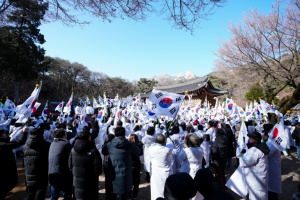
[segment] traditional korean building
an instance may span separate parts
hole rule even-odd
[[[220,96],[228,93],[228,91],[215,88],[207,76],[195,79],[183,83],[164,86],[160,86],[152,88],[155,89],[180,94],[185,94],[192,95],[192,100],[197,100],[201,99],[203,102],[207,97],[207,101],[214,105],[215,101],[214,97]],[[146,98],[150,96],[151,91],[149,91],[141,96],[142,98]]]

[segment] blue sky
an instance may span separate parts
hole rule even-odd
[[[121,77],[128,80],[133,81],[143,77],[148,78],[164,73],[174,76],[179,73],[184,73],[189,70],[193,71],[198,76],[203,76],[213,71],[214,67],[214,63],[217,58],[215,55],[222,41],[227,41],[230,37],[228,30],[228,26],[231,22],[236,23],[243,19],[243,13],[250,12],[250,9],[258,9],[264,13],[268,13],[272,7],[273,0],[228,0],[224,7],[216,9],[214,14],[210,16],[208,20],[201,21],[201,28],[194,31],[193,35],[189,32],[173,28],[171,23],[163,19],[164,16],[151,15],[145,21],[139,22],[127,19],[123,20],[117,19],[111,23],[102,21],[94,18],[91,24],[82,27],[76,26],[72,27],[68,27],[59,22],[48,23],[41,26],[41,33],[45,35],[46,42],[43,46],[46,51],[46,55],[80,63],[92,71],[101,72],[112,77]]]

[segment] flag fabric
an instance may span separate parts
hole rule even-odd
[[[17,123],[26,123],[29,117],[31,116],[32,110],[33,109],[38,98],[41,90],[42,85],[42,81],[39,86],[35,88],[31,95],[20,107],[20,108],[15,117],[18,118]]]
[[[81,111],[81,124],[82,126],[86,126],[88,121],[87,119],[86,110],[86,104],[84,104],[84,106]]]
[[[93,108],[95,109],[99,107],[100,107],[100,106],[97,101],[95,97],[91,97],[93,98]]]
[[[30,115],[31,111],[31,109],[34,105],[36,100],[37,100],[42,86],[42,81],[39,86],[35,87],[34,91],[31,93],[30,97],[27,98],[23,104],[17,106],[16,109],[16,116],[14,117],[18,118],[26,112],[26,113]]]
[[[88,105],[92,104],[91,103],[88,97],[86,97],[86,104]]]
[[[175,118],[179,110],[183,100],[185,96],[177,94],[159,90],[153,89],[149,97],[149,101],[151,104],[151,106],[150,111],[156,114],[157,115],[163,115],[167,116],[171,118]]]
[[[246,149],[247,148],[246,143],[247,143],[249,139],[247,135],[248,134],[247,129],[247,128],[244,121],[242,121],[242,122],[239,134],[237,141],[236,157],[239,157],[240,155],[240,151],[241,153],[242,149]]]
[[[48,101],[47,101],[42,112],[42,116],[44,119],[45,121],[47,119],[48,109]]]
[[[243,198],[245,198],[248,192],[247,189],[247,185],[245,175],[244,169],[245,171],[245,169],[239,166],[238,167],[228,180],[226,183],[226,186],[231,190]]]
[[[289,138],[288,134],[284,128],[284,118],[282,117],[280,121],[281,122],[278,122],[268,134],[269,135],[269,139],[268,139],[279,151],[283,151],[286,150],[289,145]]]
[[[261,110],[263,114],[267,115],[267,113],[272,112],[274,112],[272,109],[271,105],[264,101],[265,100],[260,99]]]
[[[233,111],[234,105],[234,103],[232,99],[226,98],[226,101],[225,108],[229,115],[231,115]]]
[[[0,121],[4,120],[5,115],[2,107],[0,105]]]
[[[81,98],[78,98],[79,102],[80,105],[84,106],[85,103],[84,102]]]
[[[11,115],[9,116],[13,117],[15,110],[16,109],[15,106],[14,102],[13,102],[7,98],[4,104],[3,109],[2,111],[8,115]]]
[[[65,105],[65,106],[63,110],[65,114],[70,115],[71,109],[73,102],[73,91],[68,101]]]
[[[36,110],[38,109],[41,104],[42,103],[36,102],[35,103],[32,109],[31,114],[31,115],[35,114]]]
[[[103,119],[104,115],[104,111],[103,110],[99,110],[97,115],[97,119],[99,123],[101,123]]]
[[[62,101],[63,102],[59,103],[55,109],[55,111],[57,111],[61,113],[63,108],[64,102]]]
[[[101,107],[103,107],[104,103],[104,100],[99,94],[98,98],[100,106]]]
[[[15,111],[15,106],[14,102],[7,98],[4,104],[3,108],[4,112],[5,110],[10,111]]]

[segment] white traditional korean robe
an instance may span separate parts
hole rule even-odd
[[[164,197],[164,190],[165,182],[169,175],[171,175],[173,170],[170,168],[172,168],[171,163],[172,163],[173,151],[172,149],[162,145],[155,143],[154,145],[150,146],[148,151],[150,158],[150,164],[151,166],[150,171],[151,179],[150,177],[151,191],[151,200],[155,200],[159,197]]]
[[[268,160],[267,155],[262,152],[262,151],[255,147],[252,147],[247,150],[247,152],[241,157],[240,162],[240,166],[244,168],[246,187],[249,194],[249,199],[252,200],[268,200]]]

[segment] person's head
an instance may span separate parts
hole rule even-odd
[[[66,132],[64,129],[60,128],[61,129],[56,129],[53,134],[54,138],[66,138],[67,137]]]
[[[134,129],[132,130],[135,132],[140,130],[140,125],[135,125]]]
[[[78,134],[78,139],[83,140],[87,140],[85,141],[91,140],[91,137],[90,132],[84,129],[82,132],[80,132],[79,136]]]
[[[217,129],[216,130],[216,136],[224,135],[225,133],[223,129],[219,128]]]
[[[207,125],[208,125],[208,128],[213,127],[214,127],[214,121],[212,120],[210,120]]]
[[[151,128],[150,126],[147,130],[147,135],[154,135],[155,131],[155,128],[151,126]]]
[[[30,131],[30,135],[42,136],[44,133],[44,129],[40,128],[34,128],[34,129]]]
[[[297,122],[295,125],[296,130],[297,129],[300,129],[300,122]]]
[[[173,126],[172,129],[172,134],[178,134],[180,131],[179,126]]]
[[[118,121],[117,122],[117,127],[122,127],[123,126],[123,122],[120,120]]]
[[[64,128],[63,124],[62,123],[58,123],[57,125],[56,123],[56,129],[63,128]]]
[[[197,128],[198,126],[198,130],[203,131],[203,125],[199,124],[198,124]]]
[[[48,123],[44,123],[44,129],[46,130],[50,130],[51,129],[50,124],[51,123],[46,122]]]
[[[109,134],[106,136],[105,143],[107,143],[113,140],[115,137],[113,134]]]
[[[213,174],[210,169],[206,168],[202,169],[199,169],[196,174],[194,178],[194,185],[195,185],[198,192],[202,194],[205,199],[208,198],[213,195],[216,190],[220,189],[220,187],[217,183]]]
[[[136,134],[131,134],[128,139],[128,141],[132,143],[137,144],[139,143],[139,140]]]
[[[185,122],[181,122],[180,127],[181,125],[182,130],[185,131],[186,129],[186,123]]]
[[[124,127],[117,126],[115,129],[115,137],[125,137],[125,133],[126,131]]]
[[[193,134],[188,134],[185,138],[186,142],[185,140],[187,146],[190,147],[199,147],[201,143],[201,141],[199,137],[197,135]]]
[[[179,173],[177,173],[169,176],[166,180],[164,190],[164,196],[166,200],[170,199],[175,200],[187,200],[194,197],[196,194],[197,190],[193,182],[193,180],[191,176],[187,173],[183,172]]]
[[[261,143],[262,138],[261,134],[255,131],[252,133],[247,135],[249,138],[249,142],[252,143],[256,143],[254,142],[258,143]]]
[[[166,137],[162,134],[158,134],[156,137],[155,143],[162,144],[160,145],[165,145],[166,143]]]

